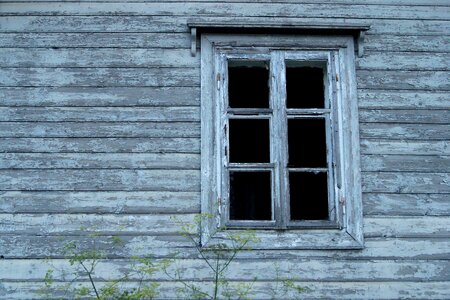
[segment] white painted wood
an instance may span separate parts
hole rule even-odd
[[[183,169],[200,170],[200,154],[186,154],[172,153],[166,154],[154,153],[150,154],[138,153],[131,155],[127,153],[106,154],[102,153],[97,154],[89,153],[63,154],[49,153],[37,153],[33,154],[19,153],[7,153],[9,154],[0,153],[0,169],[169,169],[176,170]]]
[[[174,86],[172,87],[123,87],[117,88],[111,87],[107,88],[95,87],[58,87],[26,88],[22,87],[18,88],[4,88],[0,87],[0,96],[2,100],[1,104],[5,106],[78,106],[84,107],[89,106],[104,106],[108,107],[123,106],[156,106],[160,107],[173,106],[198,106],[200,102],[200,87],[182,87]]]
[[[157,3],[72,3],[68,2],[57,6],[50,6],[44,3],[34,2],[36,3],[3,3],[2,8],[2,15],[72,15],[94,16],[111,14],[133,16],[143,15],[192,16],[212,16],[210,15],[237,17],[281,16],[290,17],[320,17],[333,16],[337,18],[352,18],[357,17],[363,19],[369,18],[386,19],[396,19],[449,20],[449,7],[425,6],[398,6],[391,9],[381,6],[357,5],[323,4],[319,3],[311,4],[302,4],[288,5],[280,3],[261,4],[257,3],[179,3],[168,3],[164,5]]]
[[[372,172],[377,171],[382,172],[386,171],[403,172],[448,172],[450,169],[450,156],[445,156],[427,155],[428,156],[417,155],[363,155],[361,167],[363,171],[368,171]]]
[[[450,52],[450,44],[446,35],[442,36],[408,35],[405,32],[399,31],[397,35],[392,35],[388,36],[380,34],[378,35],[366,35],[365,40],[365,47],[367,51],[373,50],[382,51],[404,51],[406,52],[410,51],[415,52],[443,52],[447,53]]]
[[[0,138],[0,147],[4,152],[21,153],[129,153],[200,153],[200,141],[197,137],[173,138],[168,137],[156,138],[149,137],[141,138],[133,138],[129,137],[119,138],[75,138],[71,137],[67,138],[36,138],[25,137],[21,138]]]
[[[149,214],[162,213],[166,214],[187,213],[197,213],[200,211],[199,192],[193,192],[147,191],[141,192],[137,191],[119,192],[109,191],[77,192],[61,191],[57,192],[47,191],[2,191],[0,194],[2,201],[0,201],[0,213],[24,213],[31,214],[54,213],[67,213],[80,214],[84,213],[111,214]]]
[[[197,170],[119,170],[112,169],[106,170],[101,169],[91,170],[73,170],[69,169],[57,170],[38,170],[0,170],[0,190],[11,190],[15,191],[19,190],[38,191],[191,191],[196,192],[200,190],[200,172]]]
[[[85,107],[56,107],[52,108],[46,107],[22,107],[16,108],[0,107],[0,122],[37,122],[41,121],[50,122],[160,122],[168,121],[181,122],[200,122],[200,110],[198,106],[186,107],[188,106],[178,107],[173,106],[171,107],[92,107],[88,109]]]
[[[450,103],[448,100],[448,92],[444,91],[443,92],[435,91],[411,91],[397,90],[399,91],[391,90],[365,90],[359,89],[358,92],[359,107],[362,108],[380,109],[384,108],[393,109],[417,109],[421,108],[426,109],[450,109]]]
[[[0,32],[13,32],[74,33],[103,33],[107,32],[112,33],[125,32],[138,33],[154,33],[158,32],[167,33],[175,33],[175,32],[188,34],[187,23],[193,16],[151,16],[152,23],[147,16],[37,16],[0,16]],[[419,22],[414,18],[411,20],[401,20],[377,19],[376,22],[371,22],[371,28],[368,34],[421,35],[429,36],[433,35],[437,36],[448,35],[450,27],[450,22],[446,21],[441,21],[427,20],[423,22]],[[361,19],[329,17],[329,16],[307,18],[295,16],[290,18],[279,16],[274,20],[273,16],[269,17],[258,17],[255,22],[255,18],[247,17],[239,17],[238,21],[249,23],[283,23],[287,24],[296,23],[301,23],[305,24],[312,23],[339,24],[344,23],[348,25],[361,23]],[[203,16],[201,20],[225,23],[231,21],[236,21],[237,17],[225,17],[217,14],[213,16]],[[364,18],[365,22],[372,17]]]
[[[427,136],[424,140],[388,140],[366,139],[361,139],[361,149],[363,154],[381,154],[404,155],[450,155],[450,145],[446,140],[440,141],[426,140]]]
[[[237,281],[254,280],[256,269],[258,281],[269,281],[273,278],[275,265],[278,264],[280,269],[279,276],[299,278],[306,281],[336,281],[343,282],[368,281],[375,282],[398,281],[444,281],[448,279],[448,269],[450,265],[450,261],[446,260],[436,261],[397,261],[393,260],[355,261],[324,259],[320,259],[260,260],[237,260],[231,263],[225,277]],[[22,278],[26,276],[32,281],[41,280],[49,268],[49,264],[42,260],[31,259],[27,260],[11,260],[0,260],[0,280],[8,282]],[[185,280],[203,281],[212,279],[208,266],[198,259],[184,259],[169,267],[168,271],[173,274],[178,266]],[[130,260],[117,259],[100,262],[97,266],[94,278],[99,281],[110,280],[122,276],[129,266]],[[61,277],[61,270],[69,268],[69,262],[65,260],[53,260],[51,264],[55,266],[54,277]],[[168,279],[162,270],[158,270],[153,278],[157,280],[163,280]],[[129,280],[138,280],[140,275],[130,274]],[[67,274],[67,280],[71,280],[74,274]]]
[[[419,109],[399,110],[385,109],[387,110],[367,109],[360,109],[359,112],[360,121],[367,123],[403,123],[418,124],[422,123],[427,124],[450,124],[450,110],[429,110]]]
[[[444,281],[426,282],[403,282],[387,281],[379,282],[369,281],[363,282],[359,281],[355,282],[338,282],[316,281],[295,281],[296,284],[302,287],[307,287],[306,291],[300,294],[301,296],[310,299],[337,298],[344,299],[370,299],[382,295],[389,299],[398,299],[402,298],[413,299],[444,299],[449,297],[448,291],[450,288],[449,283]],[[18,295],[23,295],[25,298],[30,299],[35,296],[43,284],[32,282],[21,283],[17,282],[5,282],[0,289],[0,295],[4,295],[11,299],[23,299]],[[251,284],[255,293],[253,298],[264,300],[273,298],[271,293],[272,289],[280,288],[281,284],[277,286],[275,282],[255,282],[251,281],[232,282],[231,285],[242,283],[246,283]],[[163,281],[159,281],[161,294],[173,299],[177,297],[176,288],[180,285],[173,282]],[[55,297],[64,297],[65,286],[60,283],[55,283]],[[126,288],[138,287],[138,282],[130,282],[125,285]],[[89,282],[83,282],[82,286],[90,287]],[[99,287],[104,286],[100,282]],[[293,299],[298,295],[292,295]],[[188,282],[198,284],[198,282]],[[208,282],[204,282],[203,287]]]
[[[408,194],[386,193],[363,193],[363,206],[365,215],[371,215],[386,216],[393,215],[416,216],[450,216],[450,207],[449,194]]]
[[[128,87],[132,86],[157,87],[178,86],[187,87],[198,86],[199,82],[199,73],[197,69],[191,68],[0,68],[0,86],[23,86],[27,87],[40,86],[61,86],[94,87]]]
[[[365,51],[364,56],[358,59],[356,66],[358,69],[383,70],[418,70],[422,71],[429,70],[436,70],[440,71],[445,70],[450,70],[450,53],[433,53],[431,56],[429,52],[388,52],[380,53],[380,51],[387,51],[378,49],[377,51]]]
[[[200,124],[197,122],[81,122],[0,122],[0,137],[21,137],[25,138],[36,137],[75,137],[92,138],[96,137],[121,138],[145,138],[167,138],[190,137],[200,137]]]
[[[450,220],[447,216],[439,217],[428,216],[422,217],[390,217],[383,216],[379,217],[365,217],[364,219],[365,237],[413,237],[417,238],[430,237],[444,237],[448,238],[450,233]]]
[[[404,140],[421,140],[440,141],[438,140],[448,141],[450,137],[450,125],[444,124],[405,124],[391,123],[393,124],[385,123],[361,123],[360,126],[362,138],[373,139],[381,139]]]
[[[362,176],[363,192],[379,192],[386,193],[384,192],[401,193],[450,193],[450,175],[448,172],[444,173],[423,173],[401,172],[363,172]]]

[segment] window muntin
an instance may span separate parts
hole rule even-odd
[[[269,52],[266,56],[234,53],[229,57],[225,52],[221,56],[223,69],[218,71],[224,76],[224,92],[221,100],[226,111],[222,112],[224,123],[223,139],[226,156],[226,164],[222,174],[228,184],[224,186],[224,225],[231,227],[264,227],[280,229],[315,226],[338,226],[332,187],[333,178],[331,149],[330,126],[331,113],[329,96],[325,87],[329,84],[326,74],[330,64],[330,53],[302,52],[299,58],[297,53],[276,50]],[[247,181],[251,181],[251,174],[257,177],[262,173],[250,172],[255,168],[262,168],[274,174],[275,180],[265,181],[270,187],[255,184],[252,191],[249,183],[244,192],[235,179],[238,170],[247,176]],[[254,205],[258,205],[266,213],[263,218],[254,211]]]

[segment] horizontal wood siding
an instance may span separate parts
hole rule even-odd
[[[181,222],[190,223],[200,210],[200,55],[191,56],[188,20],[195,18],[224,23],[233,22],[365,24],[372,25],[365,38],[365,56],[356,59],[360,132],[365,249],[359,250],[292,250],[279,243],[270,250],[261,250],[257,244],[239,254],[226,275],[233,283],[254,281],[255,299],[271,299],[267,289],[275,283],[274,265],[285,276],[308,288],[303,295],[309,299],[337,298],[342,299],[450,299],[450,2],[443,0],[264,0],[260,1],[238,0],[217,1],[207,0],[124,0],[120,1],[12,0],[0,2],[0,257],[0,299],[36,299],[51,257],[55,267],[68,268],[69,262],[61,250],[68,241],[74,241],[83,249],[96,248],[106,252],[111,259],[100,262],[95,276],[100,283],[122,276],[133,256],[152,255],[161,260],[179,252],[179,265],[186,279],[195,282],[211,280],[211,275],[189,240],[180,234]],[[174,286],[162,272],[157,272],[162,298],[176,297]],[[128,286],[136,285],[139,278],[129,278]],[[305,230],[305,239],[318,233]],[[56,291],[56,298],[68,297]]]

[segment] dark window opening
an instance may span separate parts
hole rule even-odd
[[[319,67],[290,66],[287,61],[286,72],[287,105],[287,108],[299,109],[318,108],[324,108],[324,88],[323,69]]]
[[[290,196],[290,220],[325,220],[329,219],[328,210],[328,195],[327,172],[289,172]]]
[[[260,172],[246,172],[230,171],[230,220],[272,220],[271,194],[271,175],[270,171]]]
[[[242,65],[242,63],[236,62],[229,62],[228,75],[228,83],[229,107],[234,108],[269,108],[269,71],[264,62],[259,62],[247,63],[247,65]]]
[[[230,163],[266,163],[270,161],[270,146],[269,119],[229,119],[229,133]]]
[[[289,156],[288,163],[288,167],[303,168],[327,168],[327,157],[325,119],[321,118],[305,118],[303,119],[288,119],[288,152]]]

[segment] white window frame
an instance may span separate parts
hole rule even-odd
[[[261,241],[252,247],[264,249],[277,248],[312,249],[354,249],[363,247],[362,218],[358,116],[355,71],[354,40],[352,36],[307,36],[203,34],[201,38],[201,149],[201,211],[213,217],[203,220],[201,227],[201,244],[205,246],[226,241],[226,233],[219,229],[226,226],[228,230],[253,229]],[[328,120],[327,133],[329,188],[329,211],[330,221],[303,221],[292,223],[288,222],[286,203],[288,188],[285,181],[287,174],[285,164],[286,144],[273,142],[278,138],[282,141],[287,141],[287,137],[271,137],[272,193],[275,217],[273,222],[245,221],[230,221],[228,217],[228,187],[227,123],[230,113],[227,103],[227,60],[259,60],[270,61],[271,79],[271,98],[273,112],[268,116],[271,120],[271,128],[283,127],[289,115],[299,117],[305,111],[289,112],[285,109],[284,66],[285,59],[305,62],[318,60],[326,63],[326,98],[332,103],[329,111],[310,111],[314,114],[329,115]]]

